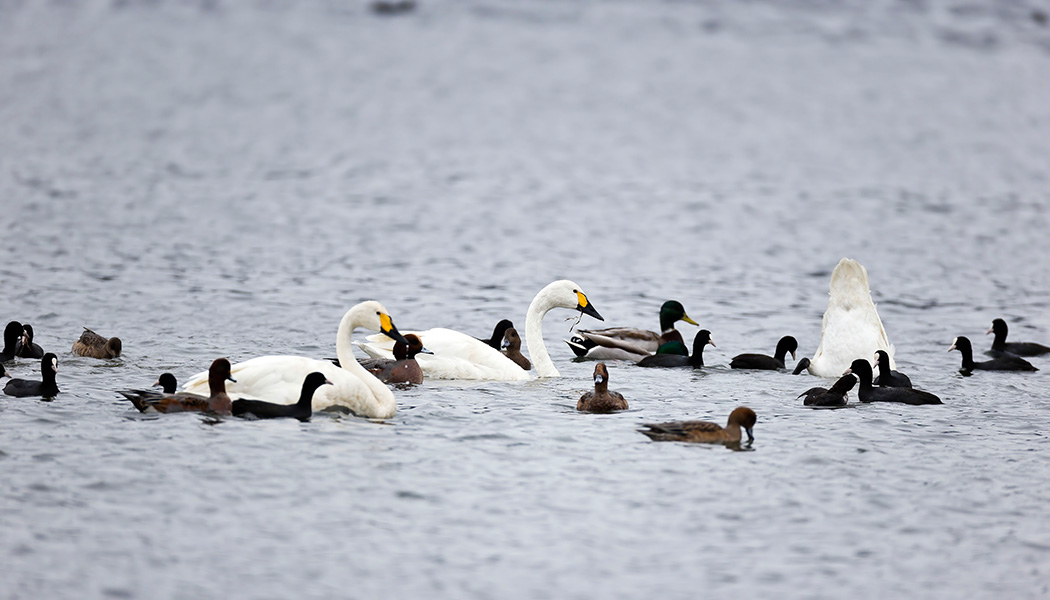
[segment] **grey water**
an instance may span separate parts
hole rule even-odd
[[[1,1],[0,8],[0,318],[33,324],[39,344],[60,357],[56,400],[0,398],[0,598],[605,598],[750,596],[784,598],[1033,598],[1050,596],[1050,358],[1032,358],[1036,372],[959,374],[960,356],[946,351],[955,336],[969,335],[981,359],[992,318],[1006,318],[1014,341],[1050,342],[1050,39],[1045,2],[1024,1],[658,2],[422,1],[406,14],[380,15],[364,2]],[[591,385],[592,362],[574,362],[566,344],[575,313],[556,309],[544,321],[546,343],[562,377],[522,383],[434,382],[396,391],[398,414],[385,422],[325,413],[306,423],[140,415],[115,390],[147,386],[164,370],[184,381],[221,355],[237,361],[265,354],[333,356],[336,326],[347,308],[367,298],[384,302],[401,331],[441,326],[483,336],[503,317],[523,328],[526,308],[537,290],[559,277],[577,281],[609,324],[656,328],[659,304],[674,298],[715,337],[703,371],[651,370],[612,361],[609,387],[624,394],[632,409],[612,416],[577,414],[574,401]],[[805,357],[818,347],[831,269],[845,255],[864,264],[900,370],[945,401],[943,406],[866,405],[835,411],[805,410],[795,396],[824,380],[785,373],[731,371],[728,360],[742,352],[770,352],[781,335],[795,335]],[[759,414],[752,451],[649,441],[635,430],[642,422],[725,418],[739,404]],[[124,355],[114,360],[81,359],[68,350],[84,326],[123,340]],[[16,377],[37,377],[38,361],[19,359],[5,366]]]

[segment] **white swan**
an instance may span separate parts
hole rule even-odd
[[[423,331],[413,331],[434,355],[419,355],[415,357],[426,377],[437,379],[461,379],[513,381],[530,379],[531,375],[501,353],[480,340],[451,329],[436,328]],[[579,286],[568,280],[559,280],[547,285],[532,300],[526,316],[526,345],[538,377],[558,377],[559,374],[550,357],[543,341],[542,320],[546,313],[554,308],[567,308],[581,311],[600,320],[604,320],[591,304]],[[370,355],[389,358],[393,343],[387,336],[373,335],[367,338],[370,342],[356,344]]]
[[[835,268],[831,277],[829,304],[823,317],[821,341],[809,365],[810,373],[823,377],[839,377],[850,367],[853,360],[860,358],[871,360],[877,350],[885,350],[890,357],[891,368],[896,368],[893,359],[894,347],[888,342],[888,338],[871,297],[868,275],[865,268],[857,261],[843,257]]]
[[[321,371],[333,385],[325,385],[314,393],[312,404],[315,411],[334,406],[343,406],[358,416],[383,419],[392,417],[396,411],[396,400],[390,389],[358,363],[352,352],[352,332],[359,326],[404,341],[384,307],[377,301],[367,301],[356,305],[345,313],[338,328],[336,346],[340,367],[329,361],[296,356],[281,355],[261,356],[233,365],[231,372],[236,383],[227,383],[227,393],[234,398],[255,398],[277,403],[292,404],[297,402],[306,376],[313,371]],[[197,393],[206,392],[208,380],[206,372],[197,375],[183,386],[184,391]]]

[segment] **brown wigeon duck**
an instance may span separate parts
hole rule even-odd
[[[1012,354],[1005,354],[987,361],[977,362],[973,361],[972,346],[970,340],[964,336],[955,337],[948,351],[957,350],[962,354],[962,367],[959,372],[968,376],[975,370],[1006,371],[1037,371],[1038,369],[1024,359]]]
[[[1050,347],[1040,344],[1032,342],[1006,342],[1008,331],[1007,323],[1002,318],[997,318],[992,321],[992,326],[985,334],[994,334],[994,338],[992,347],[989,353],[994,356],[1000,356],[1004,354],[1012,354],[1018,356],[1038,356],[1050,353]]]
[[[594,376],[595,390],[582,395],[577,404],[577,410],[595,413],[607,413],[628,409],[628,403],[620,393],[608,390],[609,375],[605,363],[598,363],[595,368],[593,378]]]
[[[644,424],[645,429],[637,430],[655,441],[679,441],[683,442],[737,444],[741,442],[741,427],[746,431],[749,443],[754,440],[752,429],[758,419],[753,410],[747,407],[739,407],[731,412],[727,424],[724,428],[716,423],[704,421],[681,421],[653,424]]]
[[[24,358],[31,358],[38,359],[43,357],[44,353],[41,347],[33,341],[34,335],[34,330],[32,326],[28,324],[23,324],[23,335],[17,350],[17,356]]]
[[[423,346],[423,344],[419,337],[414,334],[405,334],[404,339],[408,342],[396,341],[393,349],[394,359],[368,359],[359,361],[363,367],[385,383],[394,383],[421,384],[423,380],[423,372],[415,358],[419,354],[433,354]]]
[[[798,345],[797,340],[792,336],[785,336],[779,340],[773,357],[760,354],[742,354],[734,357],[729,364],[732,369],[747,369],[776,370],[786,368],[785,361],[786,354],[790,352],[794,360]]]
[[[889,357],[887,352],[883,350],[879,350],[875,352],[875,364],[879,371],[879,375],[874,378],[873,385],[884,387],[904,387],[909,388],[913,387],[910,378],[896,370],[891,370]]]
[[[674,341],[684,344],[684,338],[675,328],[675,322],[682,321],[695,325],[699,324],[687,315],[683,306],[679,301],[669,300],[662,304],[659,315],[661,329],[660,333],[639,328],[615,327],[598,330],[579,330],[575,336],[566,342],[578,357],[599,360],[631,360],[636,362],[649,355],[654,353],[664,344]]]
[[[41,371],[42,381],[36,381],[20,379],[10,379],[5,385],[3,391],[6,395],[18,397],[33,397],[37,396],[48,398],[56,396],[59,392],[56,382],[56,376],[58,367],[56,354],[48,353],[41,358]]]
[[[2,351],[0,351],[0,362],[7,362],[13,360],[17,355],[18,348],[24,334],[23,325],[16,321],[11,321],[6,326],[4,332],[4,346]]]
[[[312,401],[315,391],[323,385],[331,385],[331,383],[322,372],[312,372],[305,378],[298,401],[293,404],[279,404],[260,400],[238,399],[232,402],[232,415],[237,416],[244,416],[249,415],[259,419],[286,418],[294,418],[304,422],[309,420],[312,415]]]
[[[841,407],[847,405],[846,396],[847,392],[853,388],[857,382],[857,377],[851,373],[843,376],[829,389],[821,387],[810,388],[798,396],[800,398],[805,396],[804,403],[805,406],[823,407]]]
[[[715,346],[709,330],[704,329],[699,331],[694,338],[692,356],[680,352],[685,349],[684,345],[676,341],[669,342],[661,346],[657,353],[646,357],[637,363],[640,367],[687,367],[700,368],[704,367],[703,352],[705,345]]]
[[[78,340],[73,343],[72,348],[72,353],[82,356],[94,358],[107,359],[119,357],[122,351],[122,344],[120,339],[116,337],[106,339],[89,329],[85,327],[84,331]]]
[[[214,360],[209,370],[209,380],[210,396],[206,397],[188,392],[162,393],[146,390],[129,390],[119,392],[143,413],[151,408],[162,413],[189,412],[207,412],[222,415],[230,415],[232,410],[232,402],[226,391],[225,381],[237,382],[231,375],[231,363],[224,358]]]
[[[515,328],[511,327],[504,331],[503,349],[501,351],[504,355],[526,371],[531,370],[532,366],[528,358],[521,353],[521,339]]]
[[[872,383],[873,375],[871,364],[865,359],[855,359],[844,375],[852,374],[856,375],[859,383],[858,397],[861,402],[893,402],[914,405],[931,405],[944,404],[939,397],[931,393],[916,389],[900,387],[873,387]]]

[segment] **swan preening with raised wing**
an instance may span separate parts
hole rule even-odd
[[[889,341],[872,299],[866,270],[857,260],[842,258],[831,275],[829,304],[823,317],[821,340],[816,352],[810,361],[809,372],[820,377],[837,378],[849,369],[854,359],[872,357],[877,350],[884,350],[889,357],[891,370],[896,367],[893,358],[894,348]]]
[[[507,357],[481,340],[451,329],[435,328],[430,330],[409,332],[418,336],[433,355],[419,355],[417,360],[427,377],[437,379],[460,379],[513,381],[530,379],[531,375]],[[558,377],[559,373],[552,361],[543,341],[542,320],[546,313],[555,308],[577,310],[600,320],[604,320],[591,304],[580,286],[569,280],[559,280],[545,286],[533,299],[526,315],[525,342],[538,377]],[[380,335],[368,336],[368,342],[356,344],[372,356],[389,356],[394,342],[387,337]]]
[[[393,339],[405,341],[394,325],[386,309],[377,301],[367,301],[356,305],[346,312],[339,324],[336,343],[337,354],[341,367],[328,361],[296,356],[262,356],[232,365],[232,375],[238,381],[227,386],[227,393],[234,398],[249,398],[290,405],[298,401],[305,378],[312,372],[322,372],[332,384],[323,386],[314,393],[312,404],[315,411],[334,406],[344,407],[359,416],[374,418],[390,418],[396,413],[396,400],[391,390],[383,383],[359,364],[352,352],[352,331],[359,327],[380,332]],[[185,392],[206,393],[208,383],[207,372],[196,376],[183,386]]]

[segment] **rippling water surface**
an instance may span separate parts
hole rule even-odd
[[[1050,30],[1039,4],[1020,2],[424,2],[410,14],[386,18],[345,2],[24,2],[0,0],[0,204],[2,210],[0,319],[32,323],[40,345],[59,354],[61,395],[53,402],[0,398],[0,595],[6,598],[409,597],[491,598],[702,597],[738,593],[777,598],[1029,598],[1050,596],[1049,359],[1034,358],[1039,373],[958,375],[959,354],[945,352],[953,337],[967,334],[982,351],[992,318],[1007,318],[1013,339],[1050,342],[1050,87]],[[444,325],[482,336],[502,317],[519,324],[535,291],[558,277],[577,281],[609,323],[655,328],[659,303],[673,297],[716,338],[703,372],[654,371],[612,362],[610,386],[629,398],[631,411],[605,416],[576,414],[575,399],[590,386],[593,364],[570,361],[568,310],[549,313],[544,336],[562,378],[524,383],[432,382],[397,393],[398,415],[385,423],[322,413],[307,424],[139,415],[114,390],[148,385],[165,369],[185,380],[221,355],[236,361],[271,352],[330,357],[340,316],[361,299],[380,299],[402,330]],[[864,263],[901,370],[946,401],[943,406],[865,406],[839,411],[806,411],[795,397],[818,379],[728,370],[729,358],[744,351],[770,352],[780,335],[797,336],[802,357],[816,350],[831,268],[845,255]],[[634,430],[642,422],[686,418],[724,420],[733,407],[747,404],[760,415],[752,452],[649,442]],[[109,362],[76,357],[67,351],[83,325],[124,340],[125,355]],[[23,358],[6,366],[17,376],[37,376],[39,365]]]

